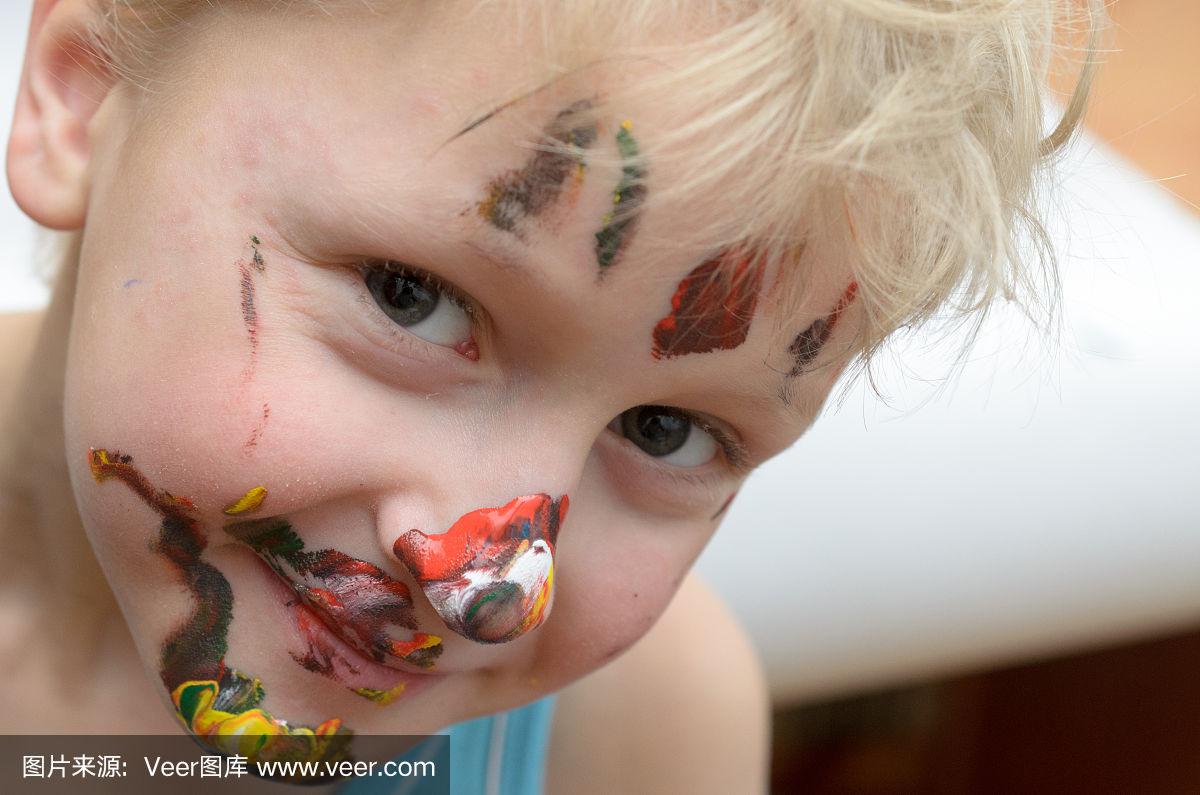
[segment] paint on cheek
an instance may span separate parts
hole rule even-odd
[[[397,699],[404,691],[407,683],[401,682],[391,688],[387,689],[379,689],[363,687],[350,688],[351,691],[357,695],[373,702],[381,706],[387,706]]]
[[[545,494],[517,498],[502,507],[477,510],[463,516],[444,534],[428,535],[416,529],[406,531],[394,543],[394,554],[413,574],[442,619],[453,631],[479,643],[499,643],[512,640],[539,626],[549,613],[554,581],[554,555],[557,536],[570,503],[566,495],[556,500]]]
[[[855,298],[858,287],[857,282],[851,282],[842,295],[829,315],[815,321],[797,336],[788,347],[788,353],[792,356],[793,364],[787,377],[796,377],[805,372],[815,360],[833,333],[843,313]]]
[[[270,407],[268,403],[264,402],[262,408],[262,412],[261,417],[257,424],[252,428],[249,436],[243,446],[243,453],[248,456],[252,454],[260,442],[268,424],[270,416]]]
[[[251,342],[252,348],[256,349],[258,340],[258,320],[254,300],[254,282],[249,266],[245,264],[239,265],[240,275],[241,313]]]
[[[133,464],[130,456],[95,448],[88,451],[88,466],[96,482],[119,480],[163,518],[155,549],[173,565],[194,601],[193,612],[164,641],[160,659],[160,676],[174,704],[177,716],[187,730],[213,749],[244,755],[251,761],[286,760],[337,761],[348,757],[351,732],[335,717],[313,727],[293,726],[258,707],[266,694],[260,680],[226,666],[227,633],[232,616],[232,591],[223,573],[200,558],[208,542],[196,518],[193,502],[156,488]]]
[[[225,531],[254,550],[259,556],[340,639],[376,662],[401,661],[431,669],[442,650],[441,638],[418,631],[410,592],[405,584],[392,578],[376,566],[332,549],[309,551],[284,517],[226,524]]]
[[[223,512],[227,515],[233,516],[252,513],[259,509],[268,494],[266,487],[262,486],[257,486],[248,491],[238,499],[225,507]]]
[[[737,348],[746,340],[751,326],[762,282],[763,270],[759,258],[748,255],[732,258],[726,253],[706,261],[694,269],[679,283],[671,300],[671,311],[654,327],[652,355],[657,360],[692,354]]]
[[[259,317],[255,301],[255,274],[261,274],[265,272],[265,262],[258,247],[262,243],[257,236],[251,236],[252,252],[252,261],[248,264],[243,261],[239,262],[240,286],[240,304],[242,317],[251,343],[252,360],[251,367],[247,374],[248,379],[253,373],[253,360],[257,353],[259,334]]]
[[[602,227],[595,235],[595,249],[597,264],[602,273],[607,269],[617,264],[630,242],[637,227],[640,209],[646,198],[646,171],[639,161],[639,148],[632,132],[632,122],[626,119],[621,125],[616,135],[617,148],[622,161],[622,174],[612,196],[612,208],[602,217]]]
[[[486,198],[477,206],[478,213],[497,229],[515,233],[520,222],[527,217],[537,217],[559,201],[564,187],[573,176],[576,187],[581,182],[586,163],[582,152],[594,144],[597,134],[595,123],[574,124],[574,120],[591,107],[590,101],[582,100],[561,111],[544,131],[541,144],[544,148],[533,155],[524,167],[497,178],[489,185]],[[569,147],[571,151],[562,151],[562,147]]]

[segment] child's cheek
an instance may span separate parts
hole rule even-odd
[[[560,545],[559,584],[552,615],[543,627],[543,642],[556,663],[566,668],[590,670],[614,659],[644,636],[665,611],[693,561],[709,536],[710,527],[695,520],[665,520],[630,511],[603,494],[605,489],[595,486],[581,491],[580,510],[563,529]]]

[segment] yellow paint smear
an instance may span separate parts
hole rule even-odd
[[[238,515],[253,512],[260,508],[268,493],[267,489],[262,486],[258,486],[251,489],[235,502],[225,507],[223,512],[227,515]]]
[[[386,706],[391,703],[401,695],[404,691],[406,686],[406,682],[401,682],[387,690],[381,690],[363,687],[357,688],[350,688],[352,692],[375,703],[380,706]]]

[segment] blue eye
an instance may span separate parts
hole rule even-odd
[[[434,344],[452,349],[469,358],[477,358],[477,349],[474,342],[472,318],[464,303],[431,276],[412,271],[394,263],[380,263],[367,265],[364,272],[365,283],[376,303],[388,318],[414,335]]]
[[[668,464],[681,467],[696,467],[707,463],[713,459],[720,446],[710,433],[702,427],[686,412],[671,407],[643,405],[626,410],[609,427],[615,432],[627,439],[648,455]]]

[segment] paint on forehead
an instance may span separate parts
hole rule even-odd
[[[225,532],[250,547],[299,597],[306,607],[316,614],[337,637],[369,658],[381,663],[404,662],[424,668],[432,668],[442,649],[440,637],[418,631],[409,589],[404,583],[391,577],[375,565],[332,549],[309,551],[286,517],[271,518],[226,524]]]
[[[589,100],[580,100],[561,111],[545,129],[539,145],[543,148],[533,154],[522,168],[512,171],[493,180],[488,187],[487,195],[477,206],[478,213],[497,229],[517,234],[520,222],[526,218],[539,216],[558,202],[568,181],[574,182],[576,195],[586,167],[584,152],[594,144],[597,136],[595,121],[579,122],[580,115],[592,107]]]
[[[857,282],[851,282],[845,290],[834,307],[828,315],[818,319],[794,338],[787,351],[792,357],[793,364],[787,377],[796,377],[802,374],[810,367],[832,335],[843,313],[855,298],[858,288]]]
[[[96,447],[88,451],[88,465],[95,482],[120,481],[163,519],[154,549],[172,564],[194,601],[192,613],[164,640],[160,658],[160,677],[170,696],[178,718],[188,731],[209,747],[228,753],[239,753],[252,762],[271,760],[337,761],[347,758],[353,733],[344,727],[341,720],[333,717],[313,727],[291,725],[259,707],[266,694],[261,681],[227,666],[228,630],[232,617],[233,597],[229,582],[216,567],[200,559],[208,541],[201,528],[192,501],[156,488],[134,465],[130,456]]]
[[[724,253],[705,261],[694,269],[679,283],[671,300],[671,311],[654,327],[652,354],[658,360],[699,353],[737,348],[746,340],[752,323],[763,279],[762,259],[753,254],[741,252],[736,254]]]
[[[622,174],[612,196],[612,208],[602,217],[602,228],[595,235],[595,248],[597,264],[602,273],[618,263],[623,253],[628,247],[637,227],[640,209],[646,198],[646,171],[639,161],[639,148],[632,131],[632,122],[626,119],[616,133],[617,148],[622,161]]]
[[[539,626],[548,614],[553,593],[555,544],[570,501],[565,495],[556,500],[545,494],[517,498],[500,508],[479,509],[463,516],[444,534],[429,535],[413,528],[395,540],[393,554],[410,570],[444,622],[456,632],[478,643],[498,643],[510,641]]]

